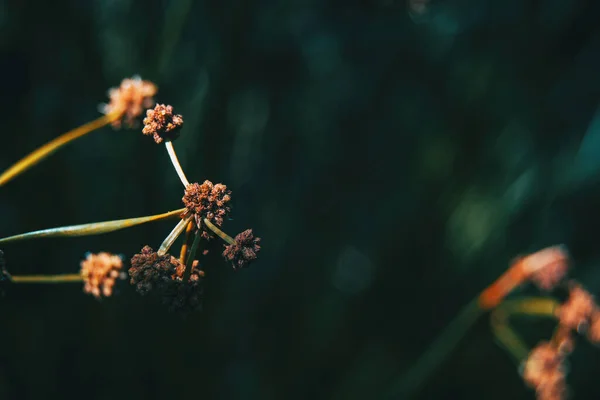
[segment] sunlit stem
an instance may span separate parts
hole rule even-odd
[[[37,149],[13,165],[0,175],[0,186],[2,186],[17,176],[38,163],[56,151],[61,147],[72,141],[106,125],[120,118],[123,113],[111,113],[103,116],[93,121],[72,130],[54,139],[48,143]]]
[[[528,356],[530,350],[523,340],[509,324],[509,319],[514,316],[556,318],[556,311],[560,304],[557,300],[550,298],[527,297],[521,299],[509,300],[504,302],[491,313],[491,325],[493,333],[498,341],[518,363],[523,360]]]
[[[186,209],[184,208],[172,211],[166,213],[142,217],[110,221],[60,227],[36,231],[12,236],[0,239],[0,244],[15,241],[39,238],[60,237],[66,237],[89,236],[102,234],[116,231],[150,222],[157,221],[173,217],[178,216]]]
[[[171,141],[166,141],[165,146],[170,157],[172,163],[184,187],[186,187],[190,184],[186,177],[180,164],[175,151],[173,145]]]
[[[14,283],[36,283],[47,284],[71,282],[79,282],[83,281],[83,277],[79,274],[64,274],[60,275],[33,275],[11,276],[10,280]]]
[[[235,244],[235,240],[217,227],[209,220],[206,218],[204,218],[203,222],[217,235],[226,242],[231,245]]]
[[[171,232],[165,239],[157,252],[158,255],[165,255],[169,250],[172,245],[181,234],[183,233],[187,226],[194,216],[192,213],[179,222]]]
[[[479,305],[477,298],[465,306],[458,316],[448,325],[419,359],[414,363],[406,374],[393,383],[387,398],[392,399],[409,399],[415,396],[424,383],[437,369],[448,356],[456,347],[467,331],[473,324],[485,311]]]
[[[191,234],[195,225],[193,221],[190,221],[187,226],[186,231],[186,235],[180,251],[180,262],[183,264],[187,263],[186,262],[186,257],[188,249],[188,244],[190,240]]]
[[[186,267],[183,277],[183,282],[187,282],[188,281],[190,277],[192,272],[192,268],[194,261],[195,256],[200,240],[200,233],[196,232],[187,260]]]

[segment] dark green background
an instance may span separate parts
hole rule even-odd
[[[137,73],[159,85],[158,101],[171,104],[186,119],[182,137],[174,144],[190,180],[223,182],[233,190],[234,215],[224,228],[232,235],[251,226],[263,240],[262,258],[249,269],[235,272],[220,258],[217,244],[204,262],[206,277],[204,311],[182,319],[123,284],[116,296],[99,302],[82,294],[80,285],[10,287],[0,304],[0,399],[378,399],[469,300],[500,274],[514,256],[557,243],[566,243],[574,258],[574,274],[591,292],[600,293],[598,230],[600,211],[600,2],[593,0],[431,0],[424,15],[414,15],[405,1],[113,0],[28,1],[4,0],[0,2],[0,169],[4,169],[41,144],[97,116],[108,88]],[[138,131],[103,129],[74,143],[0,189],[0,237],[55,226],[154,214],[181,207],[182,188],[164,150]],[[422,399],[533,399],[509,357],[495,342],[484,317],[422,391]],[[4,246],[10,271],[15,274],[76,272],[85,252],[109,251],[130,256],[147,244],[156,248],[175,223],[161,222],[99,237],[23,242]],[[600,352],[581,341],[571,360],[569,380],[576,399],[599,399]],[[551,328],[537,323],[522,326],[533,341],[550,336]]]

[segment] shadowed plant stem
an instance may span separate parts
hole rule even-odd
[[[61,237],[66,237],[89,236],[102,234],[120,230],[142,224],[178,216],[186,209],[184,208],[172,211],[166,213],[142,217],[110,221],[60,227],[36,231],[12,236],[0,239],[0,244],[16,241],[38,238]]]
[[[194,240],[190,249],[189,255],[187,257],[186,267],[184,273],[182,280],[184,282],[188,281],[191,275],[195,256],[200,240],[200,236],[199,232],[195,232]]]
[[[47,284],[71,282],[79,282],[83,281],[83,277],[79,274],[64,274],[60,275],[33,275],[11,276],[10,280],[14,283],[36,283]]]
[[[93,121],[72,130],[54,139],[48,143],[37,149],[16,163],[0,175],[0,186],[4,185],[11,180],[28,169],[32,167],[56,151],[61,147],[95,130],[107,125],[121,117],[123,113],[111,113],[103,116]]]
[[[180,251],[180,262],[183,264],[187,263],[186,262],[186,257],[188,249],[188,244],[190,240],[191,234],[195,225],[193,221],[190,221],[187,226],[185,233],[186,235]]]
[[[184,187],[186,187],[190,184],[184,173],[177,156],[171,141],[166,141],[165,146],[169,155],[171,161]]]
[[[393,383],[391,389],[388,394],[387,399],[409,399],[416,395],[422,385],[436,370],[447,357],[456,347],[467,331],[473,324],[484,312],[479,305],[477,298],[465,306],[460,313],[442,332],[419,359],[411,366],[409,371]]]
[[[235,240],[217,227],[209,220],[206,218],[204,218],[203,222],[217,235],[226,242],[231,245],[235,244]]]

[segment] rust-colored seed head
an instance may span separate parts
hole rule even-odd
[[[232,263],[234,270],[237,269],[247,267],[252,261],[258,258],[257,254],[261,248],[259,244],[261,239],[258,237],[254,237],[252,229],[248,229],[238,234],[235,238],[235,243],[227,246],[223,252],[224,258]]]
[[[123,262],[120,256],[104,252],[96,254],[89,254],[81,263],[81,268],[80,273],[84,280],[84,292],[92,295],[97,298],[111,296],[117,279],[121,278],[121,274]]]
[[[565,277],[569,268],[567,249],[564,246],[560,245],[546,248],[539,251],[526,257],[522,260],[524,271],[532,282],[541,289],[547,291],[553,290]]]
[[[231,192],[224,184],[214,184],[207,180],[203,184],[193,183],[187,186],[182,200],[187,210],[195,215],[196,224],[199,228],[203,227],[203,219],[206,218],[217,226],[221,226],[225,217],[230,213],[231,209],[229,203],[231,199]],[[202,234],[206,239],[210,236],[205,230]]]
[[[183,125],[183,119],[181,115],[173,114],[173,108],[171,105],[157,104],[154,109],[147,110],[146,117],[143,121],[144,125],[143,134],[146,135],[152,136],[158,145],[164,141],[171,141],[176,139],[179,135],[180,130]]]
[[[564,358],[554,346],[548,342],[542,342],[531,351],[527,359],[524,363],[522,375],[523,379],[527,385],[535,389],[537,394],[537,399],[552,400],[559,400],[564,398],[567,389],[566,384],[563,365]]]
[[[566,302],[559,307],[558,312],[559,323],[563,326],[575,331],[579,331],[588,327],[591,321],[592,316],[596,310],[597,306],[592,295],[576,283],[571,283],[569,292],[569,296]]]
[[[192,264],[192,272],[188,281],[183,283],[185,267],[178,259],[168,254],[160,256],[149,247],[145,246],[140,253],[134,256],[131,261],[132,267],[128,270],[131,277],[131,284],[135,285],[138,292],[143,295],[151,291],[159,296],[171,311],[186,312],[199,309],[201,305],[202,290],[201,279],[204,275],[203,271],[199,269],[197,260]]]
[[[119,87],[109,89],[108,93],[109,99],[109,103],[103,106],[101,111],[105,114],[116,113],[122,113],[122,118],[116,120],[112,122],[112,126],[117,129],[121,128],[123,124],[130,128],[134,128],[137,123],[137,118],[141,116],[144,109],[151,107],[154,103],[154,97],[158,89],[152,82],[142,80],[138,75],[131,78],[127,78],[122,81]]]
[[[175,258],[168,254],[160,256],[149,246],[145,246],[140,252],[132,257],[129,272],[131,278],[130,283],[135,286],[138,293],[144,295],[153,290],[162,290],[172,280],[172,276],[175,274],[178,262]]]

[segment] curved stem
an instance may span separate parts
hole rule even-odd
[[[174,149],[173,145],[171,141],[166,141],[165,146],[169,155],[171,161],[184,187],[186,187],[190,184],[184,173]]]
[[[203,222],[216,234],[222,239],[230,245],[235,244],[235,240],[217,227],[209,220],[206,218],[204,218]]]
[[[180,221],[164,240],[157,252],[158,255],[165,255],[168,251],[177,238],[181,235],[186,228],[188,224],[194,216],[192,213]]]
[[[54,139],[23,158],[5,171],[0,176],[0,186],[2,186],[17,176],[38,163],[56,151],[61,147],[72,141],[106,125],[120,118],[123,113],[114,113],[105,115],[93,121],[72,130]]]
[[[83,281],[83,277],[79,274],[63,274],[61,275],[33,275],[11,276],[11,281],[14,283],[56,283],[75,282],[79,282]]]
[[[142,217],[102,222],[68,226],[46,229],[12,236],[0,239],[0,244],[21,240],[25,240],[37,238],[90,236],[102,234],[120,230],[142,224],[178,216],[186,209],[184,208],[172,211],[166,213]]]
[[[467,331],[473,324],[485,311],[479,305],[477,298],[466,305],[459,314],[444,330],[435,340],[422,356],[417,360],[406,374],[393,383],[388,398],[392,399],[409,399],[416,395],[422,385],[435,371],[456,347]]]

